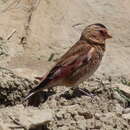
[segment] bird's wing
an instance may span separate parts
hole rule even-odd
[[[94,48],[90,46],[87,42],[83,41],[78,41],[80,42],[77,42],[74,46],[61,57],[57,63],[51,70],[47,76],[46,79],[51,79],[49,80],[61,78],[68,76],[74,71],[78,69],[79,67],[84,65],[87,64],[90,59],[91,59],[93,51],[94,51]]]

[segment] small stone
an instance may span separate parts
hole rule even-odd
[[[95,113],[95,117],[98,121],[102,115],[103,114]]]
[[[124,114],[123,113],[122,118],[130,120],[130,113],[126,114]]]
[[[78,123],[78,128],[79,126],[80,130],[86,130],[87,125],[86,120],[78,120],[80,121],[76,123]]]
[[[100,120],[104,122],[106,122],[111,118],[115,116],[115,114],[110,112],[102,114],[96,113],[95,115],[96,119]]]
[[[130,108],[127,108],[123,110],[123,114],[127,114],[130,113]]]
[[[56,117],[59,121],[60,120],[62,119],[65,112],[64,111],[60,111],[56,113]]]
[[[53,119],[52,114],[52,110],[48,109],[44,110],[41,110],[37,108],[33,107],[29,107],[25,108],[21,105],[17,105],[13,107],[4,108],[0,110],[0,115],[1,119],[6,119],[7,124],[10,124],[7,126],[12,126],[16,125],[17,126],[21,126],[26,129],[30,129],[35,128],[38,126],[41,126],[47,123]],[[16,122],[18,123],[14,123],[14,121]]]
[[[93,115],[88,111],[89,112],[85,111],[81,111],[77,113],[79,113],[79,115],[84,116],[85,119],[89,119],[93,117]]]
[[[123,108],[120,104],[116,104],[116,112],[121,115],[123,112]]]
[[[97,120],[96,119],[94,128],[96,129],[100,129],[102,125],[101,121]]]

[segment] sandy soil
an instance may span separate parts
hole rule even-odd
[[[21,102],[23,98],[31,88],[35,86],[34,77],[43,75],[48,71],[58,58],[78,40],[81,32],[84,27],[90,24],[99,22],[105,24],[112,34],[113,38],[107,42],[106,52],[100,67],[93,77],[81,85],[81,87],[86,88],[95,94],[93,98],[85,96],[76,90],[68,90],[63,87],[58,87],[55,94],[45,92],[38,95],[39,99],[34,99],[35,106],[39,106],[40,109],[44,109],[48,108],[54,111],[53,119],[49,124],[38,126],[36,130],[90,130],[111,130],[115,129],[120,130],[129,130],[130,126],[129,118],[123,115],[125,114],[129,114],[130,112],[126,112],[129,107],[129,101],[121,97],[113,88],[117,83],[122,84],[122,79],[126,81],[130,81],[130,46],[129,44],[130,40],[129,36],[130,32],[130,12],[129,7],[130,3],[129,0],[121,1],[123,0],[104,0],[106,1],[98,0],[65,0],[67,1],[59,0],[52,1],[50,0],[0,0],[0,78],[0,109],[4,112],[3,108],[8,106],[11,110],[17,104]],[[3,117],[0,116],[2,121]],[[66,93],[62,92],[66,90]]]

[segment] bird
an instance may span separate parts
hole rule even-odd
[[[73,87],[77,86],[84,81],[90,77],[97,69],[99,67],[102,60],[102,58],[106,49],[106,42],[105,44],[106,39],[112,38],[112,37],[108,32],[108,30],[106,26],[100,23],[96,23],[94,24],[88,25],[82,32],[80,37],[78,41],[62,56],[59,59],[56,63],[41,80],[41,81],[37,86],[32,89],[24,99],[24,102],[35,94],[46,89],[51,89],[57,86],[59,86]],[[80,90],[85,93],[81,88]]]

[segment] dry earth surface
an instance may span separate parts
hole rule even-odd
[[[130,34],[130,8],[129,10],[130,0],[104,0],[106,1],[98,0],[44,0],[0,0],[0,77],[0,130],[69,130],[130,130],[130,81]],[[107,41],[106,52],[100,67],[93,77],[79,86],[87,89],[95,95],[93,97],[89,97],[82,94],[75,90],[68,90],[64,87],[58,87],[54,89],[56,93],[44,91],[39,94],[26,104],[21,104],[24,97],[31,88],[39,82],[34,80],[34,77],[44,75],[53,65],[59,57],[77,41],[83,28],[88,25],[96,22],[101,23],[107,26],[112,34],[113,39]],[[27,104],[33,105],[35,106],[27,106]]]

